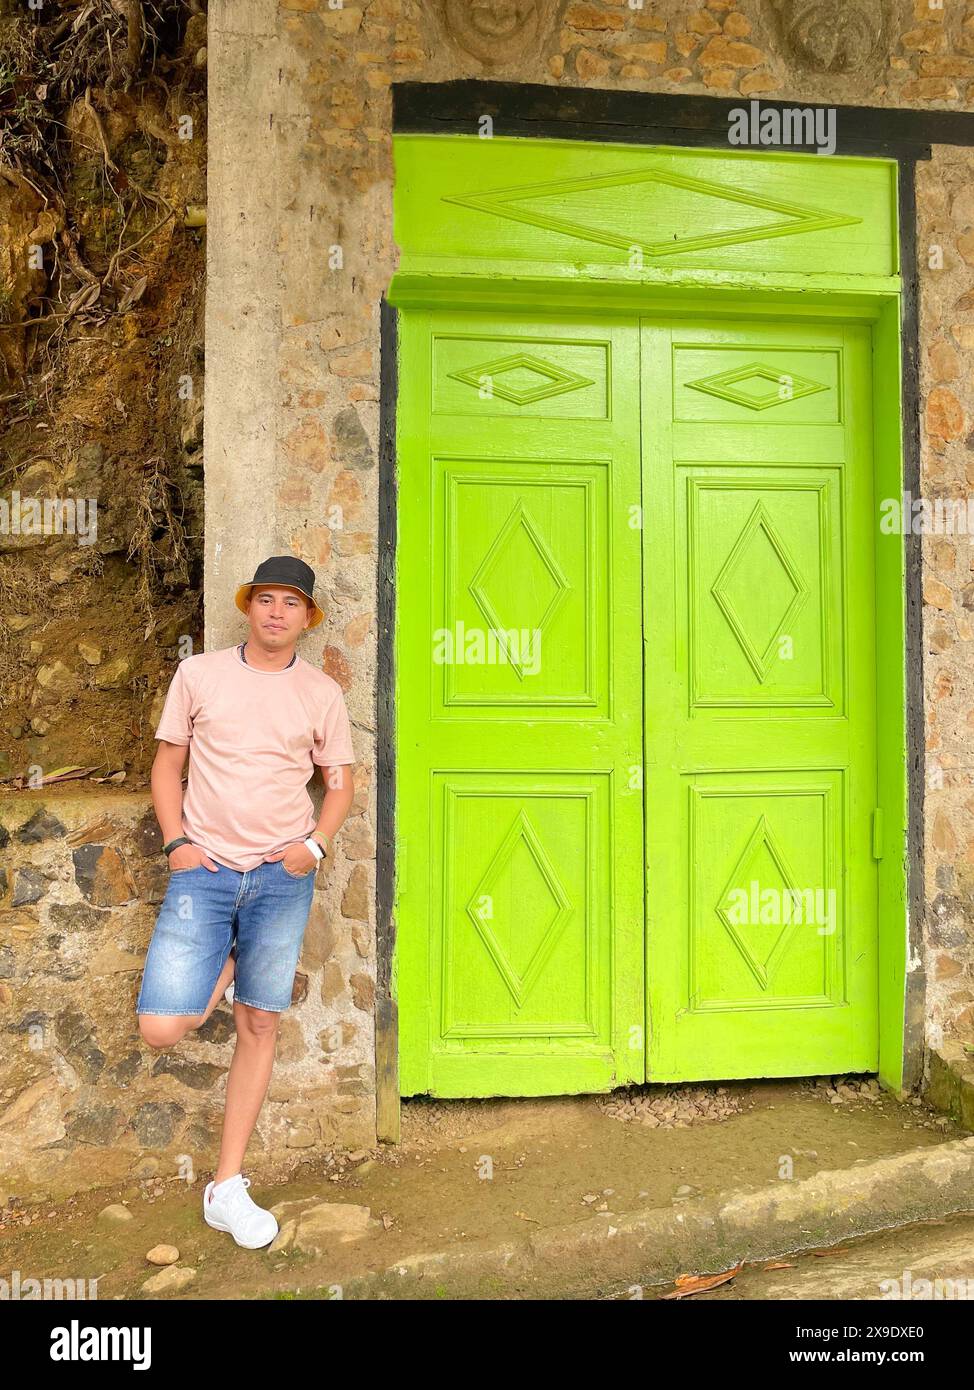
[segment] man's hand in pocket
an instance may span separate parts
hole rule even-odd
[[[303,842],[297,842],[286,849],[268,857],[267,862],[275,862],[283,859],[284,868],[291,874],[295,876],[303,876],[312,871],[316,867],[318,862],[316,857]]]
[[[213,872],[218,872],[218,865],[207,855],[205,851],[195,844],[186,844],[178,847],[169,854],[168,859],[169,867],[171,871],[187,869],[202,866]]]

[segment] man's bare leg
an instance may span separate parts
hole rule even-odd
[[[189,1032],[201,1026],[208,1018],[224,994],[228,986],[235,977],[235,959],[232,955],[227,958],[206,1008],[202,1014],[194,1016],[139,1015],[140,1030],[144,1041],[150,1046],[160,1049],[174,1046]]]
[[[219,1183],[241,1171],[245,1153],[267,1091],[273,1066],[280,1014],[234,1002],[234,1017],[237,1037],[227,1082],[224,1120],[219,1161],[213,1181]]]

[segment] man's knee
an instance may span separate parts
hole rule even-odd
[[[234,1021],[238,1035],[243,1034],[256,1040],[269,1040],[274,1038],[278,1030],[280,1013],[260,1009],[253,1006],[234,1002]]]
[[[143,1041],[152,1048],[163,1049],[173,1046],[181,1040],[190,1029],[197,1025],[196,1017],[139,1015],[139,1027]]]

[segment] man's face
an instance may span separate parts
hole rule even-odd
[[[248,609],[248,617],[252,635],[265,647],[271,650],[279,650],[293,645],[300,633],[309,626],[311,609],[300,590],[282,585],[256,586],[252,589]]]

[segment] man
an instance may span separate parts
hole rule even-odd
[[[333,678],[301,659],[294,650],[298,636],[324,618],[314,596],[315,573],[298,558],[277,555],[259,564],[253,579],[237,588],[235,604],[248,618],[249,634],[243,644],[183,659],[172,680],[156,735],[159,745],[151,773],[152,796],[170,868],[169,883],[149,946],[136,1010],[143,1039],[154,1048],[168,1048],[206,1020],[232,981],[236,1041],[228,1078],[219,1164],[202,1198],[206,1222],[251,1250],[270,1244],[279,1229],[275,1217],[252,1201],[240,1168],[270,1081],[280,1014],[290,1004],[294,976],[314,889],[315,871],[347,814],[353,797],[351,732],[341,689]],[[317,825],[307,786],[315,765],[322,768],[326,791]],[[189,769],[185,799],[181,779],[188,751]]]

